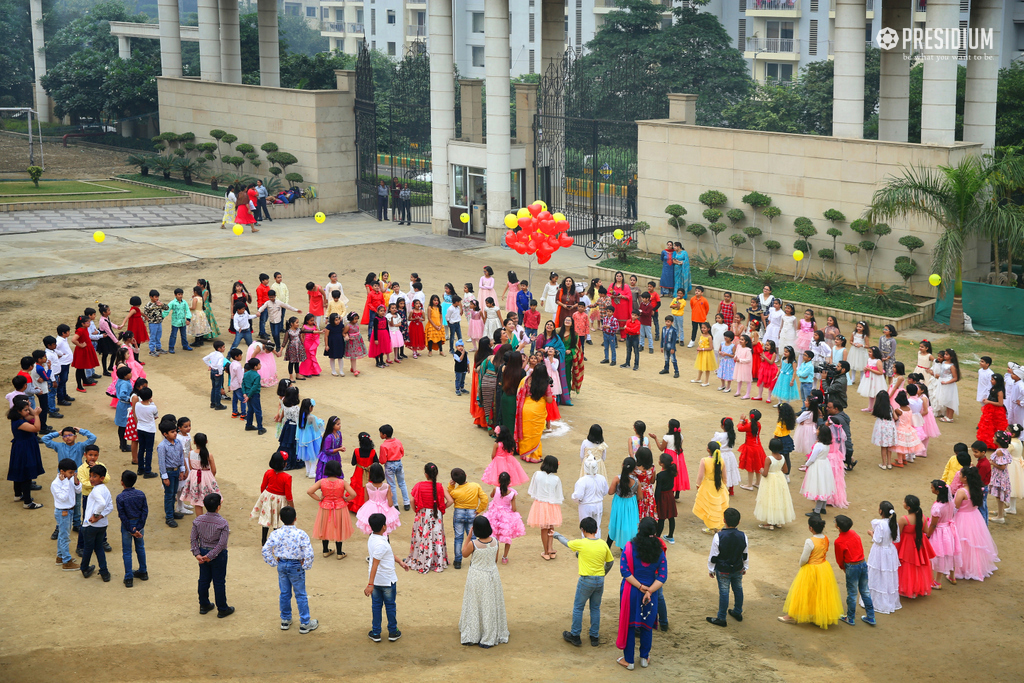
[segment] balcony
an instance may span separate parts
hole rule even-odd
[[[406,0],[406,9],[426,9],[426,0]]]
[[[350,33],[354,33],[361,34],[365,32],[363,23],[349,23],[347,31]]]
[[[416,25],[408,25],[406,35],[412,37],[425,37],[427,34],[427,25]]]
[[[865,0],[865,5],[866,19],[874,19],[874,0]],[[834,4],[833,4],[829,12],[829,19],[835,19],[836,14]],[[924,2],[924,0],[917,0],[920,2]]]
[[[338,34],[345,35],[345,22],[337,22],[323,21],[320,29],[322,33],[329,34]]]
[[[748,59],[765,58],[776,60],[798,61],[800,59],[801,43],[800,39],[784,38],[770,38],[748,37],[746,41],[744,57]]]
[[[795,0],[747,0],[746,11],[746,17],[801,17],[800,3]]]

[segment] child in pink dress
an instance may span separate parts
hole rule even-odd
[[[350,359],[350,372],[355,377],[359,376],[360,372],[356,370],[356,363],[358,359],[366,357],[367,353],[361,334],[359,326],[359,313],[352,312],[347,316],[348,324],[345,330],[346,338],[346,346],[345,357]]]
[[[499,425],[495,427],[494,434],[495,442],[490,462],[483,473],[480,481],[493,486],[498,486],[501,473],[507,473],[510,478],[510,485],[515,486],[529,482],[529,478],[515,456],[515,450],[516,446],[512,431]]]
[[[811,309],[805,309],[804,317],[799,323],[799,328],[796,341],[797,350],[801,352],[808,350],[813,340],[813,335],[817,328],[813,310]]]
[[[399,513],[393,504],[390,488],[385,482],[384,468],[378,463],[374,463],[369,468],[368,477],[369,481],[365,487],[367,497],[366,501],[359,509],[356,516],[356,526],[367,535],[373,533],[368,521],[371,515],[377,513],[383,514],[386,518],[385,535],[389,534],[401,525]]]
[[[504,552],[502,558],[502,564],[508,564],[507,556],[513,539],[525,536],[525,526],[521,517],[516,508],[516,501],[517,491],[511,487],[509,472],[502,472],[499,476],[499,483],[496,488],[492,490],[490,504],[487,511],[482,515],[490,521],[494,536],[499,543],[504,544]]]
[[[300,363],[299,374],[305,377],[314,377],[321,375],[321,369],[317,357],[317,351],[320,345],[321,330],[318,329],[316,322],[316,316],[310,313],[306,315],[300,332],[302,337],[302,341],[306,354],[306,358]]]
[[[480,309],[480,304],[478,300],[474,299],[469,302],[469,311],[467,316],[469,319],[469,335],[473,345],[473,351],[476,351],[479,340],[483,335],[484,324],[483,315]]]
[[[962,561],[962,552],[954,520],[956,509],[951,499],[949,490],[944,480],[939,479],[931,481],[931,489],[937,500],[931,507],[929,523],[926,532],[935,554],[931,561],[934,574],[932,589],[941,589],[940,577],[945,576],[951,584],[956,585],[955,572],[960,566]]]
[[[736,384],[736,392],[733,397],[740,397],[745,382],[746,386],[746,395],[742,398],[749,398],[752,378],[752,367],[753,357],[751,347],[751,340],[750,336],[743,334],[738,337],[738,346],[735,351],[734,360],[734,370],[733,379]]]
[[[915,456],[923,450],[923,446],[913,422],[913,414],[909,405],[909,400],[906,392],[901,392],[894,398],[899,415],[896,421],[896,443],[891,450],[900,456],[897,464],[901,465],[905,462],[914,462]]]
[[[846,494],[845,477],[845,431],[841,425],[829,421],[829,426],[832,436],[832,442],[829,447],[828,458],[832,471],[835,483],[834,493],[826,499],[828,504],[838,508],[847,508],[849,505]]]

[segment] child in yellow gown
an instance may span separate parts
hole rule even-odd
[[[810,519],[808,524],[812,535],[805,543],[801,561],[801,566],[789,590],[784,605],[785,615],[778,617],[779,621],[792,624],[801,623],[813,623],[823,629],[827,629],[829,625],[836,624],[844,611],[839,589],[831,566],[826,559],[830,541],[823,533],[825,521],[815,514]]]
[[[691,383],[701,383],[701,386],[709,386],[711,373],[715,372],[717,368],[714,352],[712,345],[712,339],[710,326],[706,323],[701,323],[700,328],[700,336],[697,346],[697,356],[694,366],[698,371],[696,379],[691,380]]]
[[[718,442],[713,441],[708,444],[707,450],[709,457],[702,458],[698,470],[698,480],[700,481],[692,511],[694,515],[701,519],[705,526],[702,530],[704,534],[712,534],[724,526],[724,512],[729,506],[729,497],[720,450],[721,446]]]

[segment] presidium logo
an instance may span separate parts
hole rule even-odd
[[[992,55],[975,55],[971,57],[970,53],[979,50],[993,50],[994,44],[993,29],[927,28],[904,28],[901,33],[890,27],[884,27],[876,35],[876,42],[882,50],[889,51],[900,47],[904,53],[917,53],[923,51],[947,52],[953,54],[924,54],[920,59],[948,59],[955,58],[956,53],[965,50],[969,52],[968,58],[983,59],[993,59]]]

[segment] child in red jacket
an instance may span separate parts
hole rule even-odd
[[[634,311],[631,316],[631,320],[626,323],[623,328],[623,333],[625,336],[627,352],[625,362],[619,367],[629,367],[631,354],[635,355],[633,367],[634,372],[638,370],[640,351],[639,341],[641,324],[639,318],[638,313]]]

